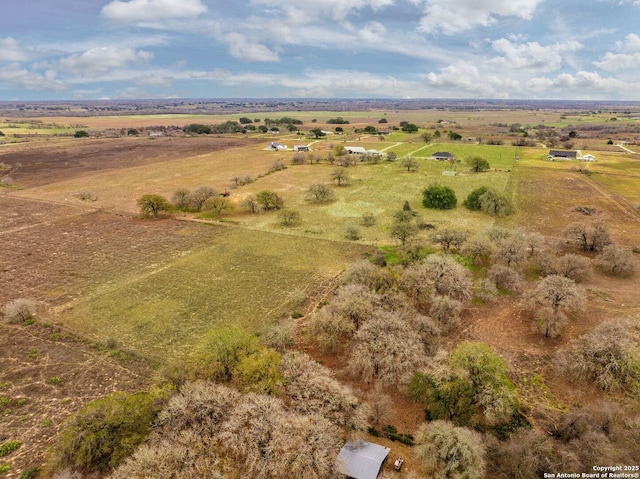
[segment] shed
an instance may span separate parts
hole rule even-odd
[[[433,154],[432,153],[431,159],[434,160],[443,161],[447,161],[454,160],[455,156],[452,154],[448,152],[437,152]]]
[[[366,149],[362,147],[346,146],[345,149],[349,154],[364,154],[368,151]]]
[[[310,147],[306,145],[295,145],[294,147],[294,151],[298,152],[303,151],[310,151]]]
[[[376,479],[384,462],[389,454],[390,449],[377,444],[361,440],[354,440],[346,443],[342,448],[337,459],[337,467],[339,472],[348,476],[354,479]]]
[[[574,150],[550,150],[547,158],[551,160],[569,160],[577,158],[577,152]]]

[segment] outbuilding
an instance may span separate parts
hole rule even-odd
[[[390,449],[377,444],[361,440],[354,440],[346,443],[342,448],[337,459],[337,468],[339,472],[354,479],[376,479],[379,474],[380,470],[390,451]]]
[[[547,158],[552,161],[559,160],[575,160],[577,157],[577,152],[574,150],[550,150]]]
[[[455,160],[455,156],[452,154],[448,152],[435,152],[431,157],[432,160],[443,161],[451,161]]]

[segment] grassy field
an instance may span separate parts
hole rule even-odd
[[[213,328],[234,325],[258,333],[303,307],[299,298],[317,294],[328,281],[363,251],[361,246],[309,239],[286,235],[228,227],[223,232],[212,237],[210,245],[197,251],[187,253],[162,266],[150,264],[145,271],[99,285],[70,307],[63,306],[65,323],[91,337],[103,340],[114,337],[122,347],[161,360],[188,354],[203,334]]]

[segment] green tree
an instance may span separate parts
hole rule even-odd
[[[480,197],[490,188],[486,186],[482,186],[473,190],[467,197],[463,202],[464,206],[471,210],[479,211],[481,208]]]
[[[424,207],[436,209],[453,209],[457,204],[457,198],[453,189],[447,186],[437,185],[431,185],[423,191],[423,199],[422,203]]]
[[[138,136],[139,132],[138,130],[134,128],[131,128],[127,130],[127,135],[130,136]]]
[[[239,117],[239,123],[245,125],[245,124],[249,124],[253,122],[250,118],[245,117],[241,117],[240,119]]]
[[[406,123],[406,124],[402,126],[401,130],[404,132],[409,133],[415,133],[419,131],[419,129],[417,125],[410,123]]]
[[[231,211],[233,208],[233,206],[227,198],[223,196],[215,196],[207,199],[204,203],[202,207],[202,211],[216,217],[220,217],[225,212]]]
[[[472,171],[477,172],[481,172],[490,169],[489,162],[485,158],[478,156],[471,156],[465,160],[466,164],[470,167]]]
[[[424,404],[428,419],[448,419],[461,426],[477,427],[482,429],[509,423],[519,409],[517,390],[508,376],[508,367],[504,360],[483,343],[466,341],[461,343],[448,355],[444,352],[439,353],[424,370],[416,373],[409,386],[410,395],[415,400]]]
[[[364,133],[373,134],[377,134],[377,130],[374,126],[368,125],[363,130]]]
[[[309,130],[315,135],[313,136],[317,139],[326,136],[326,134],[322,129],[318,128],[316,128]]]
[[[283,201],[281,197],[275,192],[270,190],[263,190],[256,195],[256,199],[262,206],[263,210],[277,210],[283,207]]]
[[[418,230],[417,226],[413,222],[403,221],[395,221],[392,227],[390,232],[391,236],[399,240],[403,246],[409,239],[417,234]]]
[[[74,137],[76,138],[80,138],[89,137],[89,133],[85,130],[79,130],[74,133]]]
[[[453,131],[449,131],[448,133],[448,137],[452,140],[457,141],[462,139],[462,136],[459,134]]]
[[[418,161],[412,156],[405,156],[401,161],[401,163],[402,167],[406,168],[408,172],[415,171],[418,169]]]
[[[421,137],[425,143],[429,143],[432,141],[433,137],[432,133],[426,132],[422,134]]]
[[[161,396],[148,393],[129,394],[118,392],[103,398],[90,402],[69,420],[62,429],[57,446],[53,450],[53,462],[58,470],[68,467],[86,472],[104,472],[117,466],[133,453],[149,434],[152,423],[157,415],[162,404],[158,400]]]
[[[141,211],[141,216],[147,218],[157,218],[160,213],[171,209],[171,205],[167,199],[160,195],[154,194],[148,194],[141,197],[136,201]]]
[[[479,198],[480,205],[480,209],[484,212],[492,216],[504,217],[513,213],[515,209],[510,199],[504,194],[492,188],[488,188]]]

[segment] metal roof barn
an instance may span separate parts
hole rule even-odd
[[[389,453],[391,449],[373,443],[361,440],[347,442],[343,447],[338,455],[337,462],[338,471],[354,479],[376,479],[382,465]]]

